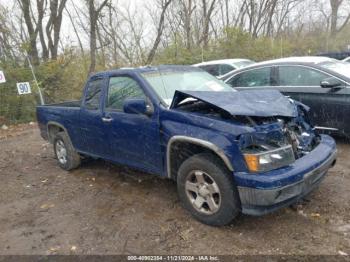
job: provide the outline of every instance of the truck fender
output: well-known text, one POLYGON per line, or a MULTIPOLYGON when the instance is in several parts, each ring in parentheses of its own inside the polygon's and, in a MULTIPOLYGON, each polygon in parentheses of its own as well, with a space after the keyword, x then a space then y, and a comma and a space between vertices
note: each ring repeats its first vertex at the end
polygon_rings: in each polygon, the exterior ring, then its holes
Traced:
POLYGON ((223 150, 216 145, 208 141, 196 138, 185 136, 174 136, 169 139, 167 146, 167 174, 168 178, 171 178, 171 152, 172 144, 175 142, 181 141, 182 142, 186 142, 201 146, 210 150, 214 152, 224 163, 229 170, 232 171, 234 170, 230 161, 226 155, 223 150))
POLYGON ((69 134, 66 128, 61 124, 57 122, 53 121, 49 121, 47 124, 47 128, 48 140, 51 142, 53 142, 54 136, 53 137, 50 131, 50 127, 57 127, 65 132, 69 138, 70 140, 69 134))

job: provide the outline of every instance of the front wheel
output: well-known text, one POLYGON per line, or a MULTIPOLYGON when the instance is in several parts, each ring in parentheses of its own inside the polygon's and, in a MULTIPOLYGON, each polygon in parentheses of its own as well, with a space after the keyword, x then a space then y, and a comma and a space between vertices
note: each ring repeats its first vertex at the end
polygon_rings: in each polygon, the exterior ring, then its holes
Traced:
POLYGON ((187 210, 198 220, 206 224, 214 226, 220 226, 228 224, 240 213, 240 202, 238 192, 232 175, 225 167, 222 162, 213 155, 204 153, 206 154, 201 154, 195 155, 184 161, 179 170, 177 178, 177 188, 180 199, 187 210))
POLYGON ((81 161, 80 156, 75 150, 68 136, 65 132, 61 132, 57 133, 54 139, 53 146, 54 144, 54 152, 59 165, 62 169, 67 170, 71 170, 79 166, 81 161))

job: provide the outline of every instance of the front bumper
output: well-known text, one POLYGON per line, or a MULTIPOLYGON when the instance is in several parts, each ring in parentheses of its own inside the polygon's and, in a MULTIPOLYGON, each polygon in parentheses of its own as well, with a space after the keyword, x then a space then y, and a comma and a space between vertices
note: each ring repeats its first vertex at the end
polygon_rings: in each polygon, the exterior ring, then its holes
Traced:
POLYGON ((261 215, 266 214, 293 203, 305 196, 318 186, 327 173, 328 169, 335 164, 337 152, 335 142, 331 137, 322 134, 320 144, 311 152, 305 156, 295 161, 295 163, 287 167, 261 174, 249 174, 235 173, 235 178, 238 185, 238 189, 241 202, 242 213, 253 215, 261 215))

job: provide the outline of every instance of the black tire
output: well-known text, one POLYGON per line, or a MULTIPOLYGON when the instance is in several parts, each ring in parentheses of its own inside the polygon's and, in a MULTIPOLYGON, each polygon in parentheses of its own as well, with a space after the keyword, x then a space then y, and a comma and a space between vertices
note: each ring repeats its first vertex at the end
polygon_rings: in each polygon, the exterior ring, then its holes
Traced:
POLYGON ((179 169, 177 179, 177 188, 179 197, 184 206, 195 218, 203 223, 213 226, 222 226, 231 223, 236 216, 240 213, 241 209, 239 195, 232 175, 218 158, 214 155, 206 153, 203 153, 192 156, 183 162, 179 169), (206 180, 210 179, 209 182, 205 181, 204 184, 208 185, 212 179, 216 183, 215 188, 219 188, 216 198, 212 198, 213 194, 206 191, 204 198, 207 199, 211 198, 220 203, 215 206, 217 209, 213 214, 208 204, 205 201, 200 210, 196 209, 194 202, 200 194, 200 190, 196 193, 186 190, 186 182, 192 182, 188 180, 195 174, 193 185, 198 184, 197 178, 198 172, 203 172, 203 174, 206 180))
POLYGON ((68 171, 76 168, 80 165, 81 161, 80 155, 77 153, 72 144, 69 137, 66 133, 67 132, 60 132, 56 134, 53 143, 55 156, 57 160, 59 166, 63 169, 68 171), (66 161, 60 161, 58 149, 58 148, 63 145, 64 145, 66 152, 66 161))

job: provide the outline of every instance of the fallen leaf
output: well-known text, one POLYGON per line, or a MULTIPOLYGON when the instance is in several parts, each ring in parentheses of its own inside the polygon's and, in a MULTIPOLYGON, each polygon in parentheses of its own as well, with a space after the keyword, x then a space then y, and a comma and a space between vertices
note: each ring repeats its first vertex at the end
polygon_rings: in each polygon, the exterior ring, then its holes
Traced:
POLYGON ((298 210, 298 214, 303 216, 306 217, 307 217, 307 213, 306 215, 303 210, 298 210))
POLYGON ((192 226, 191 228, 188 229, 181 232, 180 233, 180 237, 184 240, 186 241, 189 240, 189 237, 191 233, 193 230, 192 226))
POLYGON ((61 248, 58 246, 54 247, 52 247, 49 249, 51 252, 55 252, 59 250, 61 248))
POLYGON ((44 204, 40 206, 41 209, 45 209, 54 207, 56 205, 52 204, 44 204))
POLYGON ((320 214, 318 213, 311 213, 311 215, 309 216, 314 217, 320 217, 320 214))
POLYGON ((340 250, 339 249, 338 254, 344 256, 348 256, 348 254, 347 253, 340 250))

